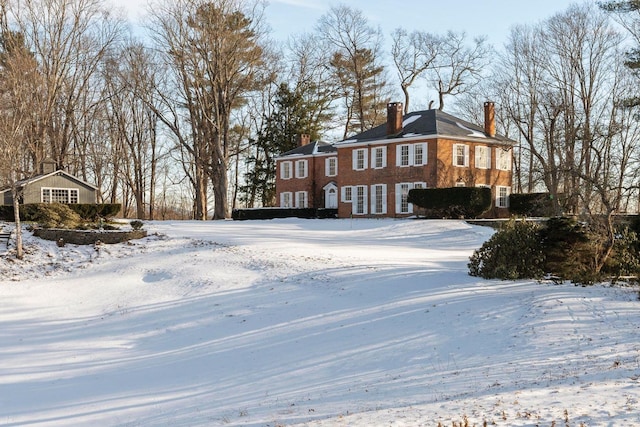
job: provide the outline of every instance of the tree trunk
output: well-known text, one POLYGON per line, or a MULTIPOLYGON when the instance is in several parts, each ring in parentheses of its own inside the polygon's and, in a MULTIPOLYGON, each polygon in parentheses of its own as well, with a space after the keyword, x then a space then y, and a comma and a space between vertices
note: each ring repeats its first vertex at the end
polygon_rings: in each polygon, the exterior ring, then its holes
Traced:
POLYGON ((19 201, 19 195, 14 183, 14 187, 12 189, 12 193, 14 213, 15 223, 15 233, 16 255, 16 259, 22 260, 24 256, 23 243, 22 237, 20 216, 19 201))

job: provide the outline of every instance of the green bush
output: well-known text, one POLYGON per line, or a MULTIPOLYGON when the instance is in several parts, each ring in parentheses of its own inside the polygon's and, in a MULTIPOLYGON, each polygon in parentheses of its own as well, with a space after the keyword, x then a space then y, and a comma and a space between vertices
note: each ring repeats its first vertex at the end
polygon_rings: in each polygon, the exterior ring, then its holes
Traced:
POLYGON ((540 278, 544 276, 544 263, 545 259, 543 249, 540 243, 540 227, 537 223, 511 220, 501 229, 494 234, 480 249, 476 250, 470 258, 469 266, 469 274, 487 279, 496 279, 511 280, 527 278, 540 278))
POLYGON ((550 217, 554 215, 553 199, 551 193, 536 193, 520 194, 514 193, 509 196, 509 209, 510 213, 516 215, 540 217, 550 217))
POLYGON ((586 223, 567 217, 554 217, 547 221, 541 233, 541 240, 546 256, 545 270, 549 274, 564 280, 570 280, 577 283, 592 283, 596 278, 593 273, 592 262, 594 254, 591 243, 594 237, 586 223))
POLYGON ((612 252, 600 272, 597 267, 598 257, 602 257, 606 242, 610 237, 607 232, 605 218, 591 217, 588 223, 565 217, 552 217, 541 226, 528 222, 517 222, 511 221, 473 254, 468 265, 470 275, 486 278, 512 279, 539 278, 548 275, 557 280, 567 280, 577 284, 589 284, 603 280, 615 280, 621 276, 637 276, 640 272, 640 243, 634 230, 624 224, 618 225, 612 252))
POLYGON ((408 196, 408 202, 425 209, 428 217, 468 218, 474 218, 479 216, 490 209, 492 204, 491 191, 489 188, 470 187, 453 187, 449 188, 417 189, 410 190, 408 196))
POLYGON ((121 208, 121 204, 71 204, 67 205, 80 216, 83 220, 90 221, 97 221, 101 218, 106 219, 112 218, 120 212, 121 208))
POLYGON ((43 228, 76 228, 81 222, 81 218, 77 213, 70 209, 68 205, 57 203, 51 203, 49 204, 44 203, 40 204, 30 204, 24 206, 24 220, 38 223, 43 228))
POLYGON ((133 230, 138 230, 142 229, 143 225, 144 225, 142 221, 138 220, 134 220, 130 222, 130 224, 133 230))
POLYGON ((638 247, 638 237, 637 233, 628 227, 624 226, 617 232, 613 252, 609 261, 605 266, 605 271, 615 277, 626 276, 637 276, 640 271, 640 251, 638 247))

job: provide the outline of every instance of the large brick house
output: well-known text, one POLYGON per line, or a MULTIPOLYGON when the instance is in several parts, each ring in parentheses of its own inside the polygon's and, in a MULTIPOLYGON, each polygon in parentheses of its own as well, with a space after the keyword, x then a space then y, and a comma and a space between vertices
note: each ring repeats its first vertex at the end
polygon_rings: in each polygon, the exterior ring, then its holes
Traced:
POLYGON ((415 188, 440 188, 458 186, 486 186, 491 188, 495 206, 488 215, 497 217, 507 215, 508 200, 512 182, 512 150, 514 141, 496 134, 494 103, 486 102, 484 107, 485 121, 483 128, 438 110, 417 111, 403 116, 401 103, 390 103, 387 107, 387 123, 333 144, 310 141, 308 136, 302 134, 298 147, 277 157, 276 193, 280 207, 303 208, 337 208, 339 217, 359 216, 366 217, 402 217, 414 215, 414 207, 406 201, 409 190, 415 188))

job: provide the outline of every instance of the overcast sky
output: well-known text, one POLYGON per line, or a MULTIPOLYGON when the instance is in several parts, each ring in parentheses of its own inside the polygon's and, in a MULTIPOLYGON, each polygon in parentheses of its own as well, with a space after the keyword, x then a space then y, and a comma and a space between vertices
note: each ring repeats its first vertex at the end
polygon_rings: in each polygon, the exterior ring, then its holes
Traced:
MULTIPOLYGON (((373 25, 380 25, 386 38, 390 40, 390 34, 396 27, 403 27, 410 31, 416 29, 440 34, 450 30, 458 32, 465 31, 469 37, 487 36, 489 42, 499 49, 506 41, 510 28, 519 24, 534 24, 565 10, 573 3, 595 2, 595 0, 407 0, 349 0, 337 1, 315 0, 270 0, 266 10, 266 18, 273 31, 272 36, 277 40, 284 41, 290 36, 312 29, 322 15, 333 6, 342 3, 363 11, 373 25)), ((110 0, 116 5, 124 8, 134 18, 144 11, 147 0, 110 0)))

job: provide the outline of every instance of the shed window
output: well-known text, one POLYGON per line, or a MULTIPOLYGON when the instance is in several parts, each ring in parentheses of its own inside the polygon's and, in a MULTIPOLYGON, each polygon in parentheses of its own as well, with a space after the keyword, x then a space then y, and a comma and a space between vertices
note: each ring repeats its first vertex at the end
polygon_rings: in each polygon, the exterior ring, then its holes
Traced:
POLYGON ((56 203, 73 204, 77 204, 79 199, 79 189, 57 188, 41 188, 41 203, 56 203))

